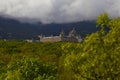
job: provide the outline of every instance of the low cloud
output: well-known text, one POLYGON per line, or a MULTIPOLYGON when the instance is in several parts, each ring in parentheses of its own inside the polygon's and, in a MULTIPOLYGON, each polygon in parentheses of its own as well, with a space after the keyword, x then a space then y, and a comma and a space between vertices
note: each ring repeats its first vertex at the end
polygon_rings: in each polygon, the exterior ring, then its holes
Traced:
POLYGON ((97 16, 105 12, 107 12, 109 13, 111 17, 119 17, 120 15, 120 0, 87 0, 0 0, 0 16, 11 18, 19 20, 23 22, 34 22, 51 23, 59 23, 72 22, 88 20, 94 20, 98 17, 97 16))

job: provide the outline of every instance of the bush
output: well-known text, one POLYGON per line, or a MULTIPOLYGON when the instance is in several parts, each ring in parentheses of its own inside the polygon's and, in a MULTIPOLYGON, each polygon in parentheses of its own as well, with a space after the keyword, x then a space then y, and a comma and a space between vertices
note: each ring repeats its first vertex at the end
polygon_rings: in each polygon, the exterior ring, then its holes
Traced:
POLYGON ((8 66, 8 70, 6 74, 6 79, 13 80, 13 79, 18 80, 33 80, 39 77, 40 76, 45 78, 45 79, 50 77, 51 76, 56 77, 57 73, 57 67, 53 64, 45 64, 38 59, 26 58, 24 56, 24 58, 18 61, 12 61, 8 66))

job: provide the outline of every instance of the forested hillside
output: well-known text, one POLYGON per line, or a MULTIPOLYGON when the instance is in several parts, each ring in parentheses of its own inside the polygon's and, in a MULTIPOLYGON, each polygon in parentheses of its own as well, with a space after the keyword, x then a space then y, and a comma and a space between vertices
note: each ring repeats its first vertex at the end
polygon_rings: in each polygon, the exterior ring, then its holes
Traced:
POLYGON ((96 28, 95 21, 84 21, 80 22, 66 23, 60 23, 62 24, 56 23, 45 24, 37 23, 36 24, 30 23, 32 24, 28 23, 22 23, 16 20, 11 19, 7 19, 0 17, 0 39, 22 39, 20 40, 29 39, 38 39, 38 35, 41 35, 42 34, 46 36, 52 36, 50 35, 58 36, 63 29, 66 35, 68 35, 69 31, 70 31, 74 28, 76 29, 77 33, 78 34, 79 34, 83 37, 84 37, 88 34, 89 34, 98 30, 100 28, 96 28))
POLYGON ((30 43, 22 41, 0 41, 0 80, 120 80, 120 18, 118 18, 110 19, 108 15, 105 13, 98 17, 98 20, 96 21, 96 25, 101 28, 100 30, 87 36, 83 42, 79 43, 62 42, 52 43, 30 43))

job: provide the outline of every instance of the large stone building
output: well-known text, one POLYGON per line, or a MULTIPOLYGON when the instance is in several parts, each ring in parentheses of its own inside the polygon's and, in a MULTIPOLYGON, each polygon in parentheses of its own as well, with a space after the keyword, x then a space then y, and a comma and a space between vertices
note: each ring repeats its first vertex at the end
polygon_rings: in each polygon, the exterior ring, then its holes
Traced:
POLYGON ((75 29, 74 29, 70 31, 68 35, 69 36, 65 36, 63 31, 58 35, 60 36, 52 36, 48 37, 42 36, 44 35, 39 36, 40 40, 40 42, 78 42, 80 38, 81 37, 77 35, 75 29))

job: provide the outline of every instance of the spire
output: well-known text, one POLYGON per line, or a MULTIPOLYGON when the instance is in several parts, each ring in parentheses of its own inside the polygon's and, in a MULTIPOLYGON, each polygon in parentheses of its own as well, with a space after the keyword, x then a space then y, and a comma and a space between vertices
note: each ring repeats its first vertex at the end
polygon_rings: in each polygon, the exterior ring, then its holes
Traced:
POLYGON ((61 37, 64 37, 64 31, 62 30, 60 34, 61 37))
POLYGON ((38 36, 40 39, 44 37, 43 36, 42 34, 38 36))
POLYGON ((77 36, 75 28, 73 28, 69 33, 69 37, 76 37, 77 36))

